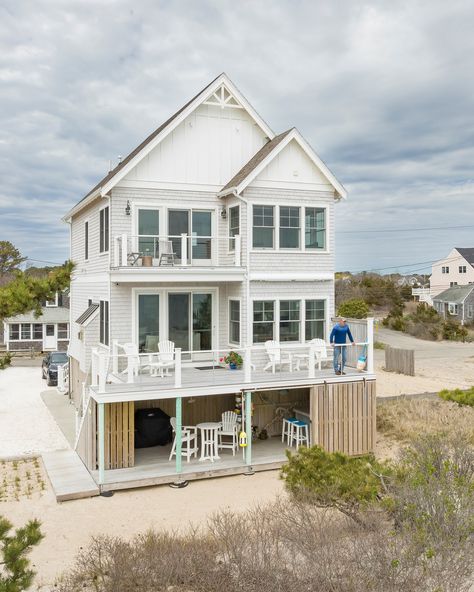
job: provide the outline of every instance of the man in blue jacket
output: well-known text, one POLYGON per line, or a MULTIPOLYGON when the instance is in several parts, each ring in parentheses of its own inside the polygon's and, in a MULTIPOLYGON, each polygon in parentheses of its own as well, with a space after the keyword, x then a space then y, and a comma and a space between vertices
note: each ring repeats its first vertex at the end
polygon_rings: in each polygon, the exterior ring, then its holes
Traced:
POLYGON ((341 345, 346 343, 347 336, 353 346, 355 343, 353 337, 345 318, 340 318, 337 324, 334 326, 330 335, 330 343, 334 345, 334 370, 336 375, 345 374, 344 369, 346 361, 346 345, 341 345), (341 364, 339 364, 339 357, 341 357, 341 364))

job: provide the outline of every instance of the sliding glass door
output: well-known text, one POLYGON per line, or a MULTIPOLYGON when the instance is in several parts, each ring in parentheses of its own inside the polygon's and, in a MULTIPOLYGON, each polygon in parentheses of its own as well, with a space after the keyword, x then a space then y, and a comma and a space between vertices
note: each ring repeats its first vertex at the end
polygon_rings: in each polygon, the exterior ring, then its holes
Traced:
POLYGON ((159 336, 159 324, 160 298, 158 294, 140 294, 138 297, 138 346, 140 352, 152 352, 158 350, 159 336))
POLYGON ((168 295, 168 317, 169 321, 168 326, 169 339, 175 343, 175 347, 180 348, 184 351, 188 351, 191 349, 190 344, 190 293, 175 293, 168 295))
POLYGON ((213 325, 212 298, 212 293, 170 293, 168 296, 168 317, 169 339, 174 342, 176 347, 180 347, 184 351, 193 351, 198 352, 212 349, 212 329, 213 325))

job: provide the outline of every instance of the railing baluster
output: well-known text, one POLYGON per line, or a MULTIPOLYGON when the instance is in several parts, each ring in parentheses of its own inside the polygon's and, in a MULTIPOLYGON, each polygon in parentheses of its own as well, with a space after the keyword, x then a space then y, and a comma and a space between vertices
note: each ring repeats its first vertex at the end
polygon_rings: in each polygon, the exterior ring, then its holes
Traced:
POLYGON ((181 356, 181 352, 182 352, 181 348, 176 348, 175 351, 175 388, 180 388, 182 385, 181 370, 182 372, 181 356))
POLYGON ((235 260, 234 262, 236 266, 241 266, 241 236, 239 235, 235 235, 234 240, 234 244, 235 260))
POLYGON ((188 239, 187 234, 181 234, 181 265, 186 267, 187 263, 187 257, 188 259, 187 252, 188 242, 187 237, 188 239))

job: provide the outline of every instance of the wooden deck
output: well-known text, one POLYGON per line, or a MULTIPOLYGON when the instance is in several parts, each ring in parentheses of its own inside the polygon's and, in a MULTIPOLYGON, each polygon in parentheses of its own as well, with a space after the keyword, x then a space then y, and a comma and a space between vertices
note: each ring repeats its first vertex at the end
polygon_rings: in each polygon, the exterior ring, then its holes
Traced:
MULTIPOLYGON (((239 450, 234 457, 231 450, 220 450, 220 459, 213 462, 200 462, 199 457, 188 462, 183 458, 182 473, 179 477, 175 471, 175 459, 169 462, 170 445, 163 447, 155 447, 135 450, 135 466, 131 468, 110 470, 105 472, 105 482, 102 487, 103 491, 109 491, 142 487, 176 482, 180 480, 186 481, 248 473, 250 468, 244 462, 242 450, 239 450)), ((286 462, 285 447, 279 436, 265 440, 259 440, 252 442, 252 457, 251 472, 279 469, 286 462)), ((97 481, 98 472, 94 470, 92 474, 97 481)))
POLYGON ((63 449, 42 454, 42 459, 57 501, 63 501, 91 497, 99 495, 99 487, 76 453, 70 449, 63 449))

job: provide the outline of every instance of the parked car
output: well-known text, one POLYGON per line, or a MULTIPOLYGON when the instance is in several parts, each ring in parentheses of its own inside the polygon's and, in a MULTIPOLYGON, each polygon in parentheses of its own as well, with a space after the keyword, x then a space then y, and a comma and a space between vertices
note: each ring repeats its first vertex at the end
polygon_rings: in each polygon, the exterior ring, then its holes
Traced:
POLYGON ((66 352, 61 352, 58 351, 54 352, 49 352, 43 360, 42 365, 42 378, 47 380, 47 386, 57 386, 58 372, 58 366, 64 364, 68 362, 68 356, 66 352))

